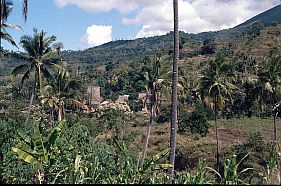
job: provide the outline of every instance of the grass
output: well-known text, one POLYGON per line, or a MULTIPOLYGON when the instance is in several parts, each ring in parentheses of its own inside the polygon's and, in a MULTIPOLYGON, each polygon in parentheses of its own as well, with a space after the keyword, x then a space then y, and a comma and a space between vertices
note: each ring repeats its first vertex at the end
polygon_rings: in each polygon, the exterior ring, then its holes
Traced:
MULTIPOLYGON (((260 132, 265 140, 268 141, 273 140, 273 117, 266 118, 252 117, 250 118, 233 119, 227 120, 222 120, 220 121, 220 125, 229 129, 232 130, 236 129, 245 133, 248 135, 251 133, 256 132, 260 132)), ((281 141, 281 135, 279 134, 281 131, 281 120, 280 118, 276 118, 277 133, 277 137, 279 144, 281 141)))
MULTIPOLYGON (((227 120, 223 119, 218 119, 218 127, 219 143, 221 148, 222 160, 229 158, 236 152, 232 151, 234 146, 243 144, 252 133, 257 132, 261 133, 266 144, 273 139, 273 118, 263 118, 255 117, 247 118, 245 117, 240 119, 235 118, 227 120)), ((178 167, 181 169, 195 169, 200 159, 206 159, 209 165, 213 166, 216 160, 215 157, 216 147, 214 121, 209 121, 211 126, 208 135, 202 138, 196 139, 194 137, 177 134, 177 155, 180 160, 178 167)), ((159 124, 153 123, 148 147, 147 156, 149 157, 156 153, 161 151, 169 146, 169 137, 170 123, 159 124)), ((144 138, 146 134, 146 126, 138 126, 131 129, 138 131, 141 135, 137 136, 131 146, 135 146, 134 150, 141 152, 143 146, 144 138)), ((276 119, 278 142, 281 143, 281 118, 276 119)))

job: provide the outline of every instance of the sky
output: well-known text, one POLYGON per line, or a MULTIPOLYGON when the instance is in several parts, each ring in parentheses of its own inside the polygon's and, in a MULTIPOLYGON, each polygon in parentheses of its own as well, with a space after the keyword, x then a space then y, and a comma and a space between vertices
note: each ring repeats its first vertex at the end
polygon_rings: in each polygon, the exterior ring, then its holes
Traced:
MULTIPOLYGON (((173 30, 173 0, 29 0, 28 9, 28 20, 25 22, 22 15, 22 0, 12 0, 13 4, 13 11, 8 19, 7 23, 14 24, 19 24, 23 30, 7 30, 18 44, 22 35, 33 35, 33 28, 47 32, 47 35, 55 35, 58 41, 64 43, 64 50, 82 50, 115 40, 124 39, 134 39, 144 37, 149 37, 159 35, 163 35, 173 30)), ((233 27, 279 4, 281 0, 179 0, 179 29, 187 33, 196 33, 219 30, 233 27)), ((22 50, 22 48, 17 49, 4 41, 3 47, 12 51, 22 50)))

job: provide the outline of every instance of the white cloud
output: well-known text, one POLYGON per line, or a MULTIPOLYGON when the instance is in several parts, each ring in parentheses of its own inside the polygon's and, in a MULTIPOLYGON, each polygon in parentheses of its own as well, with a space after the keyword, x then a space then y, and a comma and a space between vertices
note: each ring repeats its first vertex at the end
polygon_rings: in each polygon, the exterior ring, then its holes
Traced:
MULTIPOLYGON (((179 0, 179 21, 180 30, 191 33, 196 33, 206 31, 213 31, 233 27, 268 9, 280 4, 280 0, 179 0)), ((108 12, 114 9, 119 11, 122 15, 122 23, 128 25, 142 25, 142 29, 137 33, 136 37, 145 37, 157 35, 161 35, 173 30, 173 9, 172 0, 54 0, 56 4, 62 7, 69 5, 75 5, 87 11, 100 12, 108 12), (129 18, 129 13, 131 13, 129 18)))
POLYGON ((139 7, 138 0, 54 0, 57 5, 61 7, 63 7, 69 5, 74 5, 87 11, 98 12, 108 12, 112 10, 113 9, 117 9, 119 12, 124 13, 128 13, 138 8, 139 7))
MULTIPOLYGON (((280 3, 279 0, 265 0, 267 1, 259 0, 179 0, 179 29, 189 33, 194 33, 219 30, 233 27, 268 9, 280 3)), ((130 24, 142 25, 142 29, 137 33, 136 37, 145 37, 164 34, 173 29, 173 6, 171 0, 162 0, 162 3, 143 6, 142 8, 136 16, 132 18, 128 18, 124 17, 122 20, 123 24, 132 25, 130 24)))
POLYGON ((93 25, 89 27, 88 27, 85 34, 84 35, 81 40, 82 42, 86 44, 90 47, 98 46, 105 43, 112 41, 112 26, 97 25, 93 25))

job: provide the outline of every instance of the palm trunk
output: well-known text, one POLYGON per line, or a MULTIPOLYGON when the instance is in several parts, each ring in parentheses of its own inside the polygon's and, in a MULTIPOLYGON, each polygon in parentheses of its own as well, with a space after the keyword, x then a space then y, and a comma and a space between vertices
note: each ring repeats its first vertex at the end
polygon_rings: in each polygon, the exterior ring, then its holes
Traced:
POLYGON ((172 107, 171 111, 172 113, 171 120, 170 139, 170 146, 169 159, 169 163, 173 166, 169 169, 168 174, 173 177, 174 175, 175 156, 176 146, 176 140, 177 120, 177 91, 178 73, 178 69, 179 49, 179 36, 178 23, 178 0, 173 0, 174 16, 174 51, 173 66, 172 85, 172 107))
POLYGON ((217 170, 219 173, 219 158, 220 160, 219 147, 218 133, 217 118, 217 96, 215 99, 214 109, 215 111, 215 123, 216 139, 216 158, 217 170))
POLYGON ((30 99, 28 110, 27 116, 26 118, 25 125, 26 127, 28 123, 31 110, 32 103, 35 95, 36 98, 37 92, 37 83, 38 77, 38 73, 36 70, 35 74, 34 85, 30 99))
POLYGON ((63 106, 59 105, 58 110, 58 122, 60 123, 62 120, 62 107, 63 106))
POLYGON ((42 92, 42 78, 41 74, 42 76, 41 71, 41 66, 39 66, 38 69, 38 79, 39 87, 39 91, 40 95, 39 93, 40 96, 42 94, 41 90, 42 92))
POLYGON ((151 100, 150 120, 149 123, 147 130, 147 133, 144 146, 143 148, 142 155, 140 162, 140 166, 142 167, 144 163, 145 158, 147 149, 150 136, 152 123, 153 117, 153 104, 151 100))
POLYGON ((50 108, 50 125, 52 129, 54 125, 54 112, 53 108, 50 108))
POLYGON ((3 62, 1 61, 2 59, 2 0, 0 0, 0 62, 3 62))
POLYGON ((65 114, 64 106, 64 102, 61 100, 60 100, 58 108, 58 120, 59 124, 64 118, 65 114))
POLYGON ((273 122, 274 126, 274 141, 278 142, 277 141, 277 134, 276 121, 276 114, 274 114, 273 122))
MULTIPOLYGON (((276 113, 274 112, 273 111, 274 117, 274 122, 273 120, 274 128, 274 139, 277 143, 277 134, 276 121, 276 117, 277 111, 276 113)), ((275 108, 275 104, 277 103, 276 96, 276 91, 275 90, 277 89, 273 88, 273 91, 272 98, 273 96, 272 100, 272 104, 275 108)))
POLYGON ((28 123, 31 110, 32 103, 34 98, 35 92, 36 91, 35 88, 32 90, 32 93, 30 99, 28 110, 27 115, 25 122, 25 126, 27 126, 28 123))

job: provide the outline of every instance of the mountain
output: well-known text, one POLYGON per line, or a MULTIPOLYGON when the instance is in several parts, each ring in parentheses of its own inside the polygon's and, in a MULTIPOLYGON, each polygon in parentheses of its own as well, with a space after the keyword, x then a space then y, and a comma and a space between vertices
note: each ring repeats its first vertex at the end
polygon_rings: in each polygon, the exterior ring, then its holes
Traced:
MULTIPOLYGON (((173 48, 173 32, 170 32, 165 35, 145 38, 141 38, 133 40, 122 40, 114 41, 95 47, 80 51, 62 51, 62 57, 71 64, 79 66, 98 64, 102 64, 114 62, 135 61, 141 60, 146 56, 154 55, 159 53, 166 54, 172 52, 173 48)), ((181 45, 185 45, 184 52, 186 57, 192 55, 192 51, 198 52, 204 40, 211 38, 217 43, 221 41, 225 42, 230 40, 240 38, 240 36, 249 34, 251 25, 257 21, 261 22, 266 27, 270 25, 274 22, 281 24, 281 4, 260 14, 237 26, 236 27, 219 31, 208 32, 204 32, 196 34, 189 34, 184 32, 180 32, 181 45)), ((2 76, 10 73, 12 69, 20 63, 11 56, 5 59, 3 63, 0 64, 0 76, 2 76)))
MULTIPOLYGON (((114 41, 95 47, 87 49, 83 51, 67 51, 63 52, 63 58, 70 62, 72 64, 92 64, 112 62, 119 62, 131 60, 140 60, 144 58, 144 56, 148 56, 163 52, 167 53, 167 51, 172 50, 173 42, 173 32, 170 32, 165 35, 146 38, 142 38, 133 40, 124 40, 114 41)), ((180 33, 181 43, 189 42, 189 44, 197 43, 202 42, 206 39, 211 38, 215 39, 226 38, 234 38, 246 34, 250 31, 251 25, 257 21, 261 22, 265 27, 270 26, 273 22, 281 24, 281 5, 279 5, 262 13, 237 26, 233 28, 212 32, 205 32, 197 34, 189 34, 182 32, 180 33)))
POLYGON ((259 22, 266 27, 270 26, 273 23, 281 23, 281 5, 278 5, 258 15, 235 27, 233 28, 241 28, 245 27, 250 26, 254 23, 257 22, 259 22))

